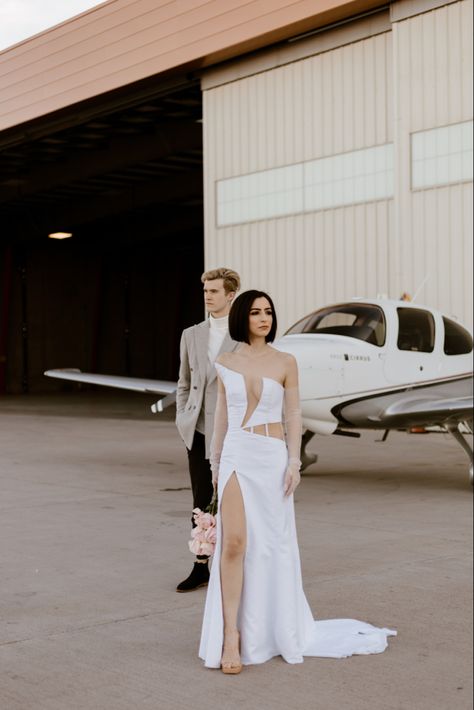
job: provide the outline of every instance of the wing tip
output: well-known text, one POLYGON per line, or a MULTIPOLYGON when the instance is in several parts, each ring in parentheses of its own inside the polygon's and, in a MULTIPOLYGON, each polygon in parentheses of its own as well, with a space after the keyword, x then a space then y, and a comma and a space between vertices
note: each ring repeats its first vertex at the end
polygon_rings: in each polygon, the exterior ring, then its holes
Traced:
POLYGON ((49 377, 53 377, 57 376, 58 373, 73 373, 77 374, 82 372, 83 371, 78 368, 54 368, 56 369, 51 369, 44 371, 44 375, 49 377))

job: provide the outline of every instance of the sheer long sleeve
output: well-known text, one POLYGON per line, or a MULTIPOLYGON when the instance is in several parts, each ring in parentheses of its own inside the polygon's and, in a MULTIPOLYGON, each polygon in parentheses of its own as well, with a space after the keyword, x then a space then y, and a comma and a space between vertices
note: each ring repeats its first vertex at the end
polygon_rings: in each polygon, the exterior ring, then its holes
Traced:
POLYGON ((296 361, 292 356, 285 382, 284 411, 284 419, 287 445, 289 457, 289 465, 299 470, 301 466, 300 455, 302 431, 302 421, 300 403, 298 379, 298 371, 296 361))
POLYGON ((219 473, 220 459, 224 441, 227 432, 228 426, 227 404, 226 397, 225 388, 221 379, 217 376, 218 384, 218 388, 216 408, 215 412, 213 433, 211 441, 210 454, 210 464, 213 476, 213 481, 216 481, 219 473))

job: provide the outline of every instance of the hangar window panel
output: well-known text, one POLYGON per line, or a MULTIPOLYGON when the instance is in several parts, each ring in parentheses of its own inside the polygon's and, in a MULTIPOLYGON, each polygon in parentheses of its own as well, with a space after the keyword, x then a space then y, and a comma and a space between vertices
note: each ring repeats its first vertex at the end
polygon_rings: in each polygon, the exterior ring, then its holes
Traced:
POLYGON ((304 166, 305 200, 304 211, 313 211, 390 198, 393 196, 393 144, 386 144, 352 152, 307 162, 304 166))
POLYGON ((303 211, 303 194, 302 190, 303 168, 302 163, 217 181, 217 220, 218 226, 224 226, 265 219, 297 213, 303 211))
POLYGON ((410 308, 397 308, 399 327, 397 346, 399 350, 417 352, 432 352, 434 348, 435 338, 435 324, 434 319, 431 313, 422 309, 410 308))
POLYGON ((236 177, 219 180, 217 184, 217 226, 225 226, 301 213, 390 198, 393 196, 393 144, 387 144, 369 148, 236 177))
POLYGON ((411 149, 412 189, 422 189, 473 180, 473 121, 464 122, 413 133, 411 137, 411 149))
POLYGON ((473 340, 471 334, 462 326, 449 318, 443 317, 444 328, 445 332, 444 339, 444 351, 446 355, 453 355, 468 354, 472 352, 473 348, 473 340))

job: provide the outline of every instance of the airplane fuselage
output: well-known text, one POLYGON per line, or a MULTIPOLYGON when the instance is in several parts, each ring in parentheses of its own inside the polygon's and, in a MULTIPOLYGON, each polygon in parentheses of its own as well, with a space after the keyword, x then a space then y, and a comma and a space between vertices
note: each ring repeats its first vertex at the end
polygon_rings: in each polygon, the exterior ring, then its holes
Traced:
MULTIPOLYGON (((442 389, 467 395, 472 389, 472 353, 449 355, 445 354, 444 321, 440 313, 431 309, 426 309, 432 319, 433 335, 433 346, 429 352, 415 349, 401 349, 398 309, 416 308, 405 303, 389 301, 383 304, 384 332, 379 339, 384 342, 379 345, 339 334, 311 332, 288 333, 275 344, 277 348, 291 353, 296 357, 299 368, 301 403, 304 427, 316 433, 330 434, 342 424, 359 428, 384 428, 384 422, 377 422, 376 413, 380 405, 378 398, 383 395, 396 394, 408 390, 448 385, 442 389), (365 414, 362 418, 358 409, 358 416, 349 417, 347 404, 363 401, 367 402, 364 408, 365 414)), ((369 302, 355 301, 357 305, 369 302)))

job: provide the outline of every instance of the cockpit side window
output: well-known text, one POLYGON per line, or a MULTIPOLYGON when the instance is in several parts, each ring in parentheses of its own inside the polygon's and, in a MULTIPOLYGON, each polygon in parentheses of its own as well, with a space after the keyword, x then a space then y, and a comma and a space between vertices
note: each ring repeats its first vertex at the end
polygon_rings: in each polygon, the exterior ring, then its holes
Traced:
POLYGON ((286 334, 309 333, 313 334, 340 335, 358 339, 379 347, 383 346, 385 342, 386 332, 385 318, 382 309, 377 306, 369 304, 348 303, 322 309, 307 316, 293 326, 286 334))
POLYGON ((397 307, 399 326, 398 338, 397 345, 399 350, 418 352, 433 352, 435 341, 435 322, 431 313, 422 309, 397 307))
POLYGON ((444 330, 445 330, 444 343, 444 353, 447 355, 457 355, 470 353, 473 349, 473 340, 471 334, 459 324, 443 316, 444 330))

